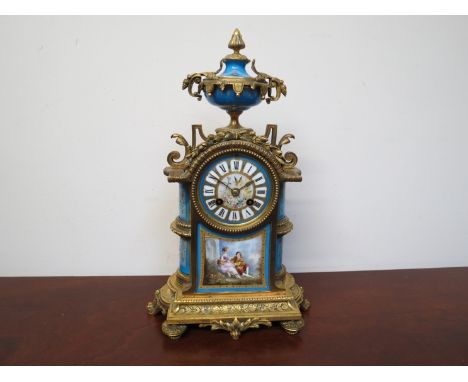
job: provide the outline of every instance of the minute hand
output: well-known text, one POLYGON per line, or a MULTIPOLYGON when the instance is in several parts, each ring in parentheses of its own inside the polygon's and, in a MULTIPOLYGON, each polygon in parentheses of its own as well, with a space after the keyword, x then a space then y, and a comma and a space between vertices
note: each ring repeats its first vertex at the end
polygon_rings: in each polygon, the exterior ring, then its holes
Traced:
POLYGON ((233 189, 225 183, 222 181, 218 179, 217 178, 217 182, 222 184, 230 190, 233 191, 233 189))

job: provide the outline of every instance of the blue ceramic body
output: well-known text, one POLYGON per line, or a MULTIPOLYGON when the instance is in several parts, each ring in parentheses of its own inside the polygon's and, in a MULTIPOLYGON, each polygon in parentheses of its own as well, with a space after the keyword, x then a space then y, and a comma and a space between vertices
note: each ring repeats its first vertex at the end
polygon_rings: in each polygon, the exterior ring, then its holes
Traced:
MULTIPOLYGON (((240 95, 236 95, 231 85, 227 85, 223 90, 216 86, 210 97, 205 91, 205 96, 208 102, 221 108, 227 111, 243 111, 248 109, 253 106, 258 105, 261 101, 260 88, 252 89, 246 85, 240 95)), ((249 74, 246 71, 245 67, 248 61, 240 60, 231 60, 227 59, 225 62, 225 68, 223 72, 219 77, 229 77, 250 78, 249 74)))
POLYGON ((249 87, 245 87, 242 93, 238 97, 235 93, 231 86, 228 85, 222 90, 216 87, 211 96, 208 96, 205 92, 205 96, 208 102, 219 107, 224 110, 229 111, 243 111, 249 109, 249 108, 258 104, 261 102, 260 89, 255 89, 253 90, 249 87))
POLYGON ((227 59, 223 62, 225 62, 225 68, 223 72, 220 76, 221 77, 250 77, 248 73, 247 74, 245 66, 249 62, 244 60, 239 60, 227 59))

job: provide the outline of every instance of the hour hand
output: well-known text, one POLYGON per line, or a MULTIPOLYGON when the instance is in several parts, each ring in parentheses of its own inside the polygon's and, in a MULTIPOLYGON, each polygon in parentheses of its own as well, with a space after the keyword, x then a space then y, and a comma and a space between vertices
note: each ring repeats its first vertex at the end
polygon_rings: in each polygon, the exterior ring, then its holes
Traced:
POLYGON ((248 182, 243 186, 238 190, 241 190, 249 186, 254 183, 252 180, 248 182))
POLYGON ((218 179, 216 179, 216 182, 222 184, 226 187, 231 191, 231 194, 233 194, 234 190, 228 185, 222 181, 218 179))

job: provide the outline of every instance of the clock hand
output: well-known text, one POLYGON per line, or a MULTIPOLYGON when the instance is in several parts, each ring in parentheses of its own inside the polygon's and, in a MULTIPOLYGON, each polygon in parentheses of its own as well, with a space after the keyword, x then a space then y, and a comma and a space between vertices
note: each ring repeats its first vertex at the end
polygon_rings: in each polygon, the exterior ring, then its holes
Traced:
POLYGON ((244 186, 243 185, 240 189, 239 187, 239 191, 249 186, 255 182, 252 181, 247 182, 244 186))
POLYGON ((233 189, 225 183, 223 181, 219 180, 218 182, 222 183, 222 184, 232 191, 233 191, 233 189))
POLYGON ((234 190, 232 188, 222 181, 218 179, 216 179, 217 182, 222 184, 230 190, 231 190, 231 194, 232 194, 234 190))

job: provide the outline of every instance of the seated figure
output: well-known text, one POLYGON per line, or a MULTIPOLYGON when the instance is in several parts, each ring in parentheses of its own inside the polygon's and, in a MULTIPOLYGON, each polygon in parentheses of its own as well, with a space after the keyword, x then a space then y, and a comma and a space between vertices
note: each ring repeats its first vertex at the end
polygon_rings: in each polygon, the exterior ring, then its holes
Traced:
POLYGON ((242 256, 241 252, 237 251, 235 255, 231 260, 240 276, 252 277, 249 273, 249 267, 242 256))
POLYGON ((223 247, 222 252, 220 257, 217 261, 218 269, 221 273, 229 277, 240 278, 239 272, 237 270, 234 264, 230 259, 228 255, 228 247, 223 247))

